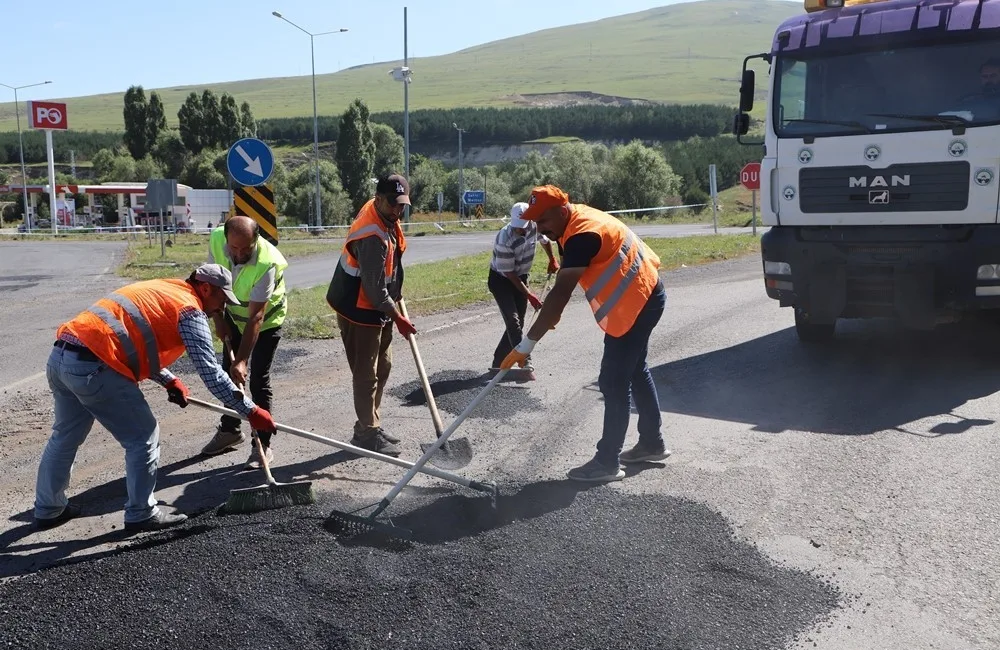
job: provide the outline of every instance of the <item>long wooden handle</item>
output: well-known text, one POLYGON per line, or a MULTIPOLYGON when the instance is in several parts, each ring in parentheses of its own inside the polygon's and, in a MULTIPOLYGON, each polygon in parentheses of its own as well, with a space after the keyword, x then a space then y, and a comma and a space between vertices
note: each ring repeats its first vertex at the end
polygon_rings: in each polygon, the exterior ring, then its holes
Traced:
MULTIPOLYGON (((414 467, 415 463, 399 458, 375 452, 291 426, 275 422, 276 430, 355 454, 409 469, 414 467)), ((458 475, 430 466, 422 467, 418 470, 423 473, 470 488, 470 480, 458 475)), ((245 420, 249 418, 236 411, 223 406, 192 397, 188 397, 188 402, 195 405, 218 413, 245 420)))
MULTIPOLYGON (((440 437, 444 431, 444 427, 435 401, 421 356, 419 352, 415 338, 412 334, 407 337, 417 368, 418 373, 427 401, 431 414, 437 436, 440 437)), ((398 301, 399 310, 405 318, 409 319, 403 298, 398 301)))
MULTIPOLYGON (((268 484, 273 486, 278 484, 271 473, 264 449, 255 430, 251 435, 253 440, 263 469, 267 479, 268 484)), ((227 337, 224 341, 224 348, 230 368, 234 365, 234 353, 233 353, 230 339, 227 337)), ((244 391, 244 386, 237 386, 242 391, 244 391)))

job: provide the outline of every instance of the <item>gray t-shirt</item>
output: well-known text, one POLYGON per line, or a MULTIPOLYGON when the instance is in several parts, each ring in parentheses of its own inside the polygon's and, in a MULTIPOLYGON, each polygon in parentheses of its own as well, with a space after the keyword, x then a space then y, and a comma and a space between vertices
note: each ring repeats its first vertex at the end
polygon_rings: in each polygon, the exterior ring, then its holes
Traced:
MULTIPOLYGON (((249 302, 256 302, 265 303, 269 301, 274 290, 275 280, 275 270, 273 265, 258 281, 252 288, 249 298, 249 302)), ((256 262, 260 247, 256 247, 250 259, 246 264, 238 265, 233 265, 231 272, 234 280, 245 266, 253 266, 256 262)), ((233 264, 233 259, 228 248, 228 245, 224 244, 223 249, 224 255, 231 264, 233 264)), ((208 263, 215 263, 214 257, 210 251, 208 257, 208 263)), ((236 296, 241 300, 243 300, 243 296, 236 296)))

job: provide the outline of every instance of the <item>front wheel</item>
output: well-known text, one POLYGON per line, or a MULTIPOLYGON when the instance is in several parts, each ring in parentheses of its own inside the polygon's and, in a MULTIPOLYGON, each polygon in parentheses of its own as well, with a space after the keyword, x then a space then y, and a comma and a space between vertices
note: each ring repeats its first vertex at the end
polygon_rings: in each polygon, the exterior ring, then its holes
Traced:
POLYGON ((797 335, 800 341, 810 343, 821 343, 831 341, 834 335, 836 323, 816 323, 810 322, 807 314, 801 308, 795 307, 795 325, 797 335))

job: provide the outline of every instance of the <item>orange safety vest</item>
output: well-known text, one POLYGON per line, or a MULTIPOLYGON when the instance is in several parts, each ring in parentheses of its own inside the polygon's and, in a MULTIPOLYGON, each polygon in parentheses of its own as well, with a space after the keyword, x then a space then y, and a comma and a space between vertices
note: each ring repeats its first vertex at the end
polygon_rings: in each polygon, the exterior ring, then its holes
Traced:
POLYGON ((660 259, 645 243, 617 218, 585 205, 573 204, 566 230, 558 242, 563 248, 570 237, 585 232, 593 232, 601 237, 601 247, 579 280, 599 326, 609 335, 619 337, 628 332, 651 295, 659 280, 660 259))
POLYGON ((349 249, 349 244, 367 237, 380 237, 388 248, 385 263, 385 281, 387 286, 393 280, 397 265, 401 266, 401 257, 406 249, 406 241, 398 221, 394 226, 395 244, 390 236, 386 225, 377 212, 374 205, 375 201, 371 199, 362 208, 348 231, 339 261, 327 293, 327 303, 337 312, 349 321, 362 325, 382 326, 390 321, 390 317, 375 308, 361 287, 361 270, 358 261, 349 249))
POLYGON ((183 279, 157 279, 130 284, 113 292, 58 328, 56 336, 68 333, 80 340, 92 353, 113 369, 138 383, 172 364, 186 351, 179 333, 179 318, 181 310, 188 307, 203 310, 202 305, 193 287, 183 279))

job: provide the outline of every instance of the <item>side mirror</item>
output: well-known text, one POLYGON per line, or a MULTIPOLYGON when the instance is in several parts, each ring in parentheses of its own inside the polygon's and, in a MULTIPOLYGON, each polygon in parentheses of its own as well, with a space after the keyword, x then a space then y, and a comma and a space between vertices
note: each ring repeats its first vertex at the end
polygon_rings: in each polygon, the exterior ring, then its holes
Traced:
POLYGON ((740 111, 744 113, 748 113, 752 110, 753 106, 755 83, 755 75, 753 70, 749 69, 744 69, 740 89, 740 111))
POLYGON ((733 128, 733 134, 737 136, 747 135, 750 123, 750 116, 746 113, 740 112, 734 117, 733 128))

